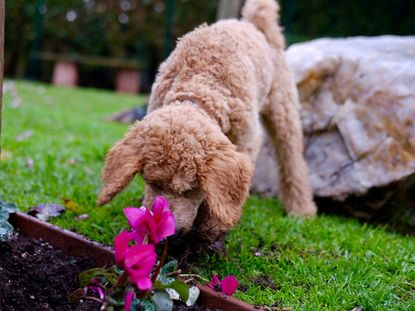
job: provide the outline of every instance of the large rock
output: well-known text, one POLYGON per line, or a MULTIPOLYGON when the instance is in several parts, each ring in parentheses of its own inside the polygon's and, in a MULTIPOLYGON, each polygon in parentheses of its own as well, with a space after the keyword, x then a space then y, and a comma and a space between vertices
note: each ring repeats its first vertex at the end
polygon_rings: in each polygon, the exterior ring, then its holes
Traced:
MULTIPOLYGON (((287 58, 299 90, 301 105, 301 115, 305 138, 305 155, 315 196, 329 198, 341 201, 351 196, 360 196, 367 193, 369 189, 392 185, 398 185, 415 173, 415 37, 380 36, 382 37, 362 37, 343 39, 320 39, 305 43, 292 45, 287 51, 287 58)), ((277 178, 272 150, 267 139, 260 154, 254 179, 254 190, 264 194, 276 194, 278 190, 275 180, 277 178)))

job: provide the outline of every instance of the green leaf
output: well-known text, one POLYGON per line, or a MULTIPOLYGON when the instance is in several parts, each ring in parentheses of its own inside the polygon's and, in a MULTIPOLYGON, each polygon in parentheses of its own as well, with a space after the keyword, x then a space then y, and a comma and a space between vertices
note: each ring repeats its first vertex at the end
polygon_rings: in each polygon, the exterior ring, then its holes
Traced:
POLYGON ((105 298, 107 302, 111 305, 116 306, 123 306, 124 304, 124 302, 125 288, 120 286, 114 286, 109 289, 107 294, 105 298))
POLYGON ((162 282, 158 280, 156 280, 153 285, 154 290, 161 290, 165 288, 165 286, 163 286, 162 282))
POLYGON ((71 304, 77 301, 84 296, 84 290, 83 288, 79 288, 73 292, 69 295, 68 299, 71 304))
POLYGON ((17 211, 15 204, 6 202, 0 201, 0 220, 4 220, 7 221, 10 213, 13 213, 17 211))
POLYGON ((119 266, 116 265, 113 265, 109 270, 109 271, 114 273, 118 275, 122 275, 124 273, 124 269, 123 271, 119 266))
POLYGON ((14 229, 12 225, 8 222, 9 216, 9 214, 14 212, 17 210, 16 206, 12 203, 8 203, 0 201, 0 241, 4 241, 5 240, 12 234, 14 229))
POLYGON ((180 296, 178 292, 175 290, 171 288, 166 288, 165 291, 169 294, 169 298, 173 300, 180 300, 180 296))
POLYGON ((136 298, 132 301, 130 308, 130 311, 154 311, 156 310, 154 304, 147 300, 143 300, 136 298))
POLYGON ((106 272, 104 275, 108 282, 113 285, 117 284, 118 280, 119 280, 119 276, 117 274, 113 273, 106 272))
POLYGON ((88 285, 90 280, 95 277, 105 276, 107 273, 107 269, 101 268, 92 268, 94 269, 87 270, 79 274, 79 277, 78 277, 80 285, 83 286, 83 287, 88 285))
POLYGON ((166 277, 165 275, 159 274, 157 277, 157 281, 162 282, 160 283, 164 286, 161 288, 169 287, 167 286, 175 281, 175 279, 171 277, 166 277))
POLYGON ((106 296, 105 298, 108 303, 113 306, 123 306, 124 304, 124 300, 116 299, 112 297, 106 296))
POLYGON ((152 297, 153 304, 154 306, 156 311, 172 311, 173 309, 173 302, 169 297, 168 293, 167 293, 164 291, 157 291, 152 297))
POLYGON ((0 220, 0 241, 4 241, 12 234, 14 229, 12 225, 6 221, 4 220, 0 220))
POLYGON ((166 287, 174 289, 179 294, 182 301, 185 302, 188 300, 189 296, 189 288, 187 284, 181 281, 176 280, 167 286, 166 287))
POLYGON ((175 272, 177 268, 177 264, 178 264, 176 260, 174 260, 167 263, 162 267, 161 274, 164 275, 165 275, 169 273, 175 272))

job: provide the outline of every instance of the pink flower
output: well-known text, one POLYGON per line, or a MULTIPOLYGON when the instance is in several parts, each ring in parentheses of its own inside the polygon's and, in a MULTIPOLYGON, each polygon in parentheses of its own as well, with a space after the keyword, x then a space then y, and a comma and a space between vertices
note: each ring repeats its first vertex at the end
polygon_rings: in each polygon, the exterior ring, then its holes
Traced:
POLYGON ((127 249, 124 262, 125 268, 129 275, 129 277, 132 282, 137 284, 138 288, 145 291, 151 289, 152 283, 150 277, 151 272, 156 261, 156 254, 154 245, 150 244, 146 245, 142 244, 138 244, 140 245, 135 245, 127 249))
POLYGON ((226 276, 221 282, 216 274, 212 274, 212 281, 207 283, 206 285, 211 288, 217 291, 221 291, 225 294, 231 297, 236 290, 238 286, 238 282, 235 276, 234 275, 226 276))
POLYGON ((94 286, 90 285, 84 288, 84 295, 87 295, 88 291, 89 290, 97 294, 102 301, 105 297, 103 289, 99 286, 94 286))
POLYGON ((167 200, 161 196, 157 196, 152 206, 152 212, 144 207, 139 208, 129 207, 124 209, 124 212, 132 229, 133 229, 134 238, 138 243, 142 243, 148 232, 150 233, 150 240, 155 244, 159 243, 163 239, 174 234, 176 229, 176 225, 174 217, 169 208, 169 204, 167 200))
POLYGON ((127 250, 128 250, 129 246, 129 242, 133 239, 133 235, 129 232, 125 231, 123 231, 115 237, 114 242, 115 260, 118 265, 119 265, 124 269, 125 269, 124 262, 127 250))
POLYGON ((212 280, 211 282, 207 282, 206 285, 212 289, 219 291, 221 290, 220 285, 220 281, 217 275, 216 274, 212 274, 212 280))
POLYGON ((233 275, 232 275, 225 277, 221 282, 221 284, 222 292, 231 297, 236 290, 238 286, 238 282, 235 276, 233 275))
POLYGON ((127 291, 124 297, 124 311, 130 311, 131 304, 135 296, 133 291, 127 291))
POLYGON ((121 266, 128 274, 131 281, 137 284, 138 288, 142 290, 149 290, 152 286, 150 275, 156 260, 155 246, 151 244, 146 245, 142 244, 136 245, 130 247, 129 243, 133 238, 133 234, 124 230, 114 239, 115 259, 117 264, 121 266))

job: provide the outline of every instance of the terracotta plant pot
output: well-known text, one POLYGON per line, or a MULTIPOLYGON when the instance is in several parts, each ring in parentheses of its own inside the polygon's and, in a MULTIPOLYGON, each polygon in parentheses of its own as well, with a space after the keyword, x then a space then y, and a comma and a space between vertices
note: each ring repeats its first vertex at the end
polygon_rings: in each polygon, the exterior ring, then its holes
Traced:
MULTIPOLYGON (((22 235, 39 239, 40 238, 54 246, 55 248, 60 249, 73 256, 88 256, 92 258, 98 266, 110 265, 114 264, 114 255, 113 250, 98 243, 87 239, 77 234, 50 224, 23 213, 17 212, 10 215, 10 222, 14 228, 19 230, 22 235)), ((215 291, 205 286, 198 284, 200 291, 199 303, 205 307, 213 309, 217 308, 226 311, 239 311, 258 310, 258 308, 236 299, 215 291)))

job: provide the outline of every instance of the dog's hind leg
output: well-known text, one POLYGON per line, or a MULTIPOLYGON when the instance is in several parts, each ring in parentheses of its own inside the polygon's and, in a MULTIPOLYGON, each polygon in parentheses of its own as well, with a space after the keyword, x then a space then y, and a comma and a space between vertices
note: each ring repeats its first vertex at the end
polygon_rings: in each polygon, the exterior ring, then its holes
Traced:
POLYGON ((298 108, 299 105, 297 91, 281 50, 276 66, 276 74, 269 94, 261 112, 265 127, 269 134, 273 143, 278 163, 279 181, 280 196, 288 213, 293 215, 312 216, 316 214, 316 207, 313 201, 313 194, 309 179, 307 167, 303 154, 303 139, 302 128, 298 108))

